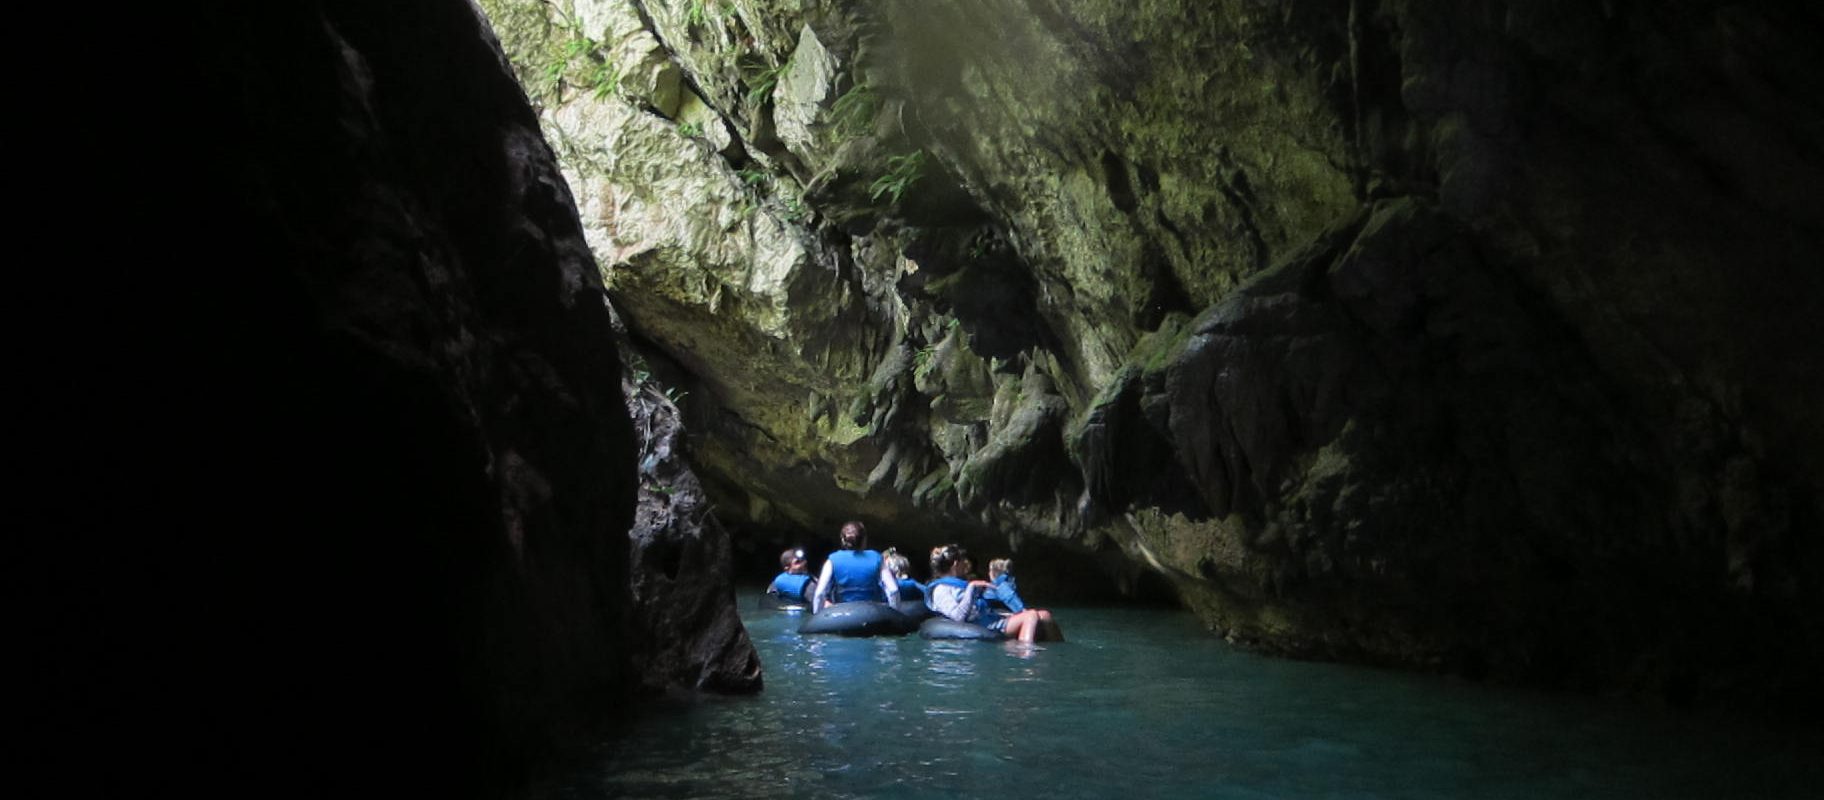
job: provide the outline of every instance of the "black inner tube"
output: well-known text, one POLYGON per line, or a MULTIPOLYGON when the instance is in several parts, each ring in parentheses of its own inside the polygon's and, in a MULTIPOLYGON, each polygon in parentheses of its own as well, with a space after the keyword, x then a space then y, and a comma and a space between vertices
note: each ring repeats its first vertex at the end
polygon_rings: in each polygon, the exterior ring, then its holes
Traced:
POLYGON ((983 626, 951 620, 943 617, 933 617, 923 621, 918 628, 921 637, 927 639, 971 640, 998 641, 1005 638, 1002 634, 983 626))
POLYGON ((918 621, 884 603, 866 602, 846 602, 828 606, 808 617, 800 627, 800 634, 835 634, 849 636, 902 635, 912 632, 918 621))
POLYGON ((922 599, 902 599, 894 606, 899 612, 911 618, 915 624, 935 614, 922 599))

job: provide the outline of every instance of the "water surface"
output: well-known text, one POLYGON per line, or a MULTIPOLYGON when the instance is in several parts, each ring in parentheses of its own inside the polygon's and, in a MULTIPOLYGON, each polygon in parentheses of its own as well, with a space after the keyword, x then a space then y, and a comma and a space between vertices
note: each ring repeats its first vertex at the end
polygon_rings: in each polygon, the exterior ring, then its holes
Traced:
POLYGON ((675 702, 650 711, 589 770, 549 792, 554 797, 925 797, 1442 798, 1708 798, 1824 796, 1824 770, 1805 743, 1755 727, 1592 698, 1501 688, 1393 671, 1266 658, 1239 650, 1203 632, 1189 613, 1150 609, 1056 608, 1069 642, 1033 646, 895 638, 800 637, 797 615, 757 609, 757 593, 741 596, 744 620, 765 665, 766 690, 757 696, 675 702))

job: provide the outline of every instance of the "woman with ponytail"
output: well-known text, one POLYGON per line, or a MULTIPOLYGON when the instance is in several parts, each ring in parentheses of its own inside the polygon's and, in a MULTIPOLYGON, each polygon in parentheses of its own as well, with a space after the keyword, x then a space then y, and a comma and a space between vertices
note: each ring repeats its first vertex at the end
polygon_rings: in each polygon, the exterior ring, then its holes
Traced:
POLYGON ((893 604, 898 601, 898 582, 888 568, 881 553, 866 548, 866 534, 864 525, 856 520, 843 524, 840 535, 840 549, 830 555, 822 567, 812 601, 813 614, 829 603, 868 601, 893 604))

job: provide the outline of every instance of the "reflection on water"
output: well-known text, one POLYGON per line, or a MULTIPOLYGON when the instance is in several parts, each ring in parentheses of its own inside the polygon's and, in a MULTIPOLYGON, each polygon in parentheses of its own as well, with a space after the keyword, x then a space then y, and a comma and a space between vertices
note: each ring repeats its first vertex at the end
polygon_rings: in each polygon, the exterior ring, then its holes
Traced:
POLYGON ((766 667, 766 691, 753 698, 711 698, 655 709, 612 744, 595 768, 546 792, 552 797, 948 797, 985 795, 1084 797, 1640 798, 1815 797, 1824 781, 1811 749, 1819 743, 1697 718, 1584 698, 1495 688, 1396 672, 1268 659, 1238 651, 1204 634, 1186 614, 1146 610, 1062 609, 1059 614, 1072 640, 1042 645, 883 638, 799 637, 800 615, 747 610, 745 620, 766 667))
POLYGON ((921 677, 922 684, 935 690, 951 690, 960 688, 973 678, 975 671, 971 651, 982 646, 976 642, 944 641, 931 641, 923 659, 927 666, 921 677))

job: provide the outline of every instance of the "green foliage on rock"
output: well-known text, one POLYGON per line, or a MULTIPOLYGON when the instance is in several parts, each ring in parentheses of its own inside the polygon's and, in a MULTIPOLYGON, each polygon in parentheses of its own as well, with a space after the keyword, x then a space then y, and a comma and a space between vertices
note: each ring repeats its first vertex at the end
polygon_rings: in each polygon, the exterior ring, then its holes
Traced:
POLYGON ((767 183, 770 179, 771 175, 763 170, 751 168, 744 168, 736 171, 737 177, 745 184, 749 186, 758 187, 767 183))
POLYGON ((747 88, 744 98, 750 108, 760 108, 769 100, 780 79, 781 75, 789 69, 792 62, 790 58, 778 64, 769 66, 763 63, 750 63, 741 69, 747 88))
POLYGON ((785 211, 783 218, 791 222, 798 223, 809 219, 809 211, 799 199, 790 195, 783 197, 781 201, 785 211))
POLYGON ((935 343, 924 345, 914 353, 914 376, 921 381, 925 380, 937 364, 936 353, 939 345, 935 343))
POLYGON ((537 106, 549 108, 564 103, 568 89, 582 89, 598 100, 610 97, 619 90, 623 71, 608 57, 606 45, 586 32, 581 21, 562 4, 513 2, 509 0, 481 0, 481 4, 530 100, 537 106))
POLYGON ((590 90, 591 96, 598 100, 606 99, 614 94, 619 88, 621 73, 619 67, 604 60, 589 69, 586 80, 590 90))
POLYGON ((867 132, 879 110, 879 100, 870 84, 862 83, 852 87, 833 103, 828 117, 831 126, 840 136, 847 137, 859 136, 867 132))
POLYGON ((872 182, 869 187, 870 199, 878 200, 884 195, 890 195, 893 203, 899 203, 906 191, 922 177, 924 154, 922 149, 910 153, 892 156, 887 159, 887 172, 872 182))

